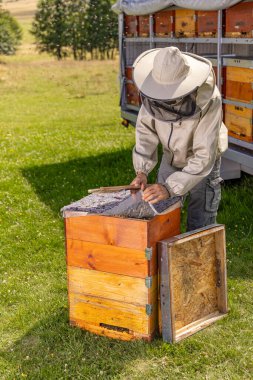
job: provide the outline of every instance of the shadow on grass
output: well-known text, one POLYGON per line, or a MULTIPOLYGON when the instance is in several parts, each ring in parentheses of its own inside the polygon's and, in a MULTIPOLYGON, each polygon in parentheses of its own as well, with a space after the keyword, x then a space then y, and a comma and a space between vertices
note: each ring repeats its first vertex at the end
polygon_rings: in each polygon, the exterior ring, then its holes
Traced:
POLYGON ((27 168, 22 169, 23 176, 27 179, 42 202, 51 208, 53 212, 57 215, 62 207, 87 195, 87 189, 94 188, 101 186, 107 186, 129 184, 134 177, 134 172, 132 164, 132 154, 131 149, 107 153, 94 156, 80 158, 66 162, 27 168))
POLYGON ((67 379, 111 379, 123 371, 125 365, 134 360, 145 357, 146 350, 148 349, 148 343, 142 341, 126 342, 111 339, 94 335, 85 331, 68 325, 68 317, 66 309, 62 309, 57 311, 46 319, 42 320, 30 330, 19 340, 7 350, 4 350, 0 353, 4 360, 11 364, 15 372, 15 378, 25 378, 33 380, 48 379, 52 380, 67 379))

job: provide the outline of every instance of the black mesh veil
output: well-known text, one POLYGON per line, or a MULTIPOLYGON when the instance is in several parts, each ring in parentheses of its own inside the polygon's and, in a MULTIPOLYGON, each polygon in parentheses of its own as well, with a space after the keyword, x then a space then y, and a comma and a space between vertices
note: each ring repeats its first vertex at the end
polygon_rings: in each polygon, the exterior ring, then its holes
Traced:
POLYGON ((159 120, 175 122, 181 119, 190 117, 195 114, 200 112, 200 108, 197 106, 196 102, 198 87, 193 92, 189 94, 184 97, 173 100, 159 100, 148 97, 141 93, 141 100, 144 106, 149 113, 154 117, 159 120))

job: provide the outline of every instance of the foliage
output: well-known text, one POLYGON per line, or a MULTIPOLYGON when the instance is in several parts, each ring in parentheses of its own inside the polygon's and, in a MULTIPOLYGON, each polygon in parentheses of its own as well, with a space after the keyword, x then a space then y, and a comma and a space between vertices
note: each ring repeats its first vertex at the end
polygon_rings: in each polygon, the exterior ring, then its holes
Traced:
POLYGON ((82 59, 86 58, 86 53, 89 52, 92 58, 113 58, 115 49, 117 46, 117 17, 111 10, 111 0, 102 0, 98 1, 92 0, 40 0, 33 24, 32 32, 35 36, 38 48, 41 52, 45 51, 55 55, 59 60, 72 52, 74 59, 82 59))
POLYGON ((41 53, 45 51, 54 55, 59 59, 68 54, 66 48, 67 34, 67 22, 66 18, 67 8, 67 2, 64 0, 41 0, 38 6, 38 10, 35 15, 32 32, 36 38, 38 48, 41 53))
POLYGON ((15 18, 13 18, 9 12, 0 8, 0 54, 11 55, 15 54, 16 51, 21 41, 22 37, 22 32, 21 28, 15 18))

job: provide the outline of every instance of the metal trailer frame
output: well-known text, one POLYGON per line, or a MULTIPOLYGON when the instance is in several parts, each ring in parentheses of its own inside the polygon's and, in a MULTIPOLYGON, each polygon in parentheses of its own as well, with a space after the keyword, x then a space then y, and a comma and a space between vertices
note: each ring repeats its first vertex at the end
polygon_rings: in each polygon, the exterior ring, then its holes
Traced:
MULTIPOLYGON (((217 64, 217 86, 221 91, 222 79, 222 67, 232 63, 231 61, 244 67, 253 68, 253 60, 246 56, 238 58, 235 54, 226 55, 222 55, 222 47, 224 44, 241 45, 253 45, 253 38, 226 38, 222 37, 222 11, 218 10, 218 25, 217 38, 205 38, 201 37, 187 38, 180 38, 154 37, 154 29, 153 14, 149 16, 150 24, 149 22, 150 33, 149 37, 124 37, 124 13, 118 15, 119 27, 119 35, 120 83, 120 101, 122 124, 127 127, 129 123, 135 126, 139 109, 140 108, 126 103, 125 89, 126 77, 125 79, 126 53, 125 43, 136 43, 149 42, 149 48, 152 49, 157 42, 179 44, 185 44, 185 51, 188 51, 188 44, 217 44, 217 53, 215 56, 203 55, 217 64)), ((223 155, 221 172, 224 179, 240 178, 241 172, 245 172, 249 174, 253 175, 253 143, 248 142, 234 138, 229 136, 229 148, 223 155)), ((246 103, 223 99, 223 104, 231 104, 253 109, 253 103, 246 103)), ((174 7, 167 8, 171 10, 180 8, 174 7)))

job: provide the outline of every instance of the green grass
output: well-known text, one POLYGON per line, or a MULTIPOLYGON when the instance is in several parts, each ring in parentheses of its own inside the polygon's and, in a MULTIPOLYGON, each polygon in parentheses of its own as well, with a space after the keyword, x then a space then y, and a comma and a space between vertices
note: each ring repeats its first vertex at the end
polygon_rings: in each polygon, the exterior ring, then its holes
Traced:
POLYGON ((228 317, 205 330, 176 345, 165 344, 159 337, 150 344, 143 342, 123 342, 96 336, 68 325, 67 295, 63 222, 59 211, 61 207, 87 194, 87 189, 102 185, 115 185, 130 182, 134 174, 131 161, 131 152, 134 142, 134 130, 121 128, 117 75, 119 62, 58 62, 44 55, 28 54, 21 51, 16 57, 1 58, 0 71, 0 176, 0 219, 1 231, 0 264, 0 380, 21 379, 42 380, 79 379, 219 379, 250 379, 252 368, 252 272, 253 177, 244 175, 242 180, 227 182, 224 188, 218 221, 226 224, 227 237, 229 306, 230 310, 228 317))

